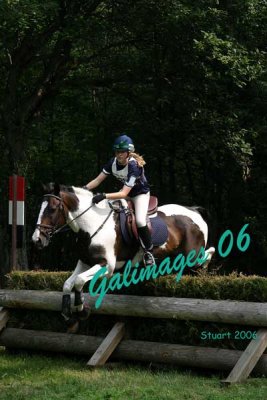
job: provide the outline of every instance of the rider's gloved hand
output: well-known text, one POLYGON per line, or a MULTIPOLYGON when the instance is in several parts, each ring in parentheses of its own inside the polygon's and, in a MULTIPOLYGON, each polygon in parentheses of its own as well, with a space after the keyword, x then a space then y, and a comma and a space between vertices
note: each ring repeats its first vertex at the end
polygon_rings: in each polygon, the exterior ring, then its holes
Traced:
POLYGON ((93 196, 92 201, 93 204, 96 204, 105 199, 106 197, 105 193, 100 193, 102 194, 97 194, 93 196))

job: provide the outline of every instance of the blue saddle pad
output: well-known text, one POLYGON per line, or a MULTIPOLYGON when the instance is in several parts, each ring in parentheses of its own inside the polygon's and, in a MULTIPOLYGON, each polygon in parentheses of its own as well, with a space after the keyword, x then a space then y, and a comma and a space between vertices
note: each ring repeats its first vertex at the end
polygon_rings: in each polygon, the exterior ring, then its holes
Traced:
MULTIPOLYGON (((155 246, 159 246, 163 244, 167 241, 168 235, 168 229, 166 224, 163 219, 158 216, 151 218, 150 219, 150 220, 152 228, 152 233, 151 237, 153 245, 155 246)), ((136 240, 135 237, 131 237, 128 231, 126 224, 126 216, 124 212, 120 212, 120 223, 121 231, 124 241, 128 244, 129 244, 136 240)))
POLYGON ((167 241, 168 235, 168 229, 166 224, 164 220, 158 216, 152 218, 150 218, 150 220, 152 227, 152 242, 154 246, 159 246, 163 244, 167 241))

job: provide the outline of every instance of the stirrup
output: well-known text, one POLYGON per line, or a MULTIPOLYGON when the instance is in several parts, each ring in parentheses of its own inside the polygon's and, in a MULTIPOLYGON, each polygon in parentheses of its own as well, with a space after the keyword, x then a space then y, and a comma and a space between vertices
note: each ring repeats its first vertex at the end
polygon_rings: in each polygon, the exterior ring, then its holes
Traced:
POLYGON ((145 266, 150 266, 155 265, 155 260, 153 254, 149 251, 146 250, 144 253, 143 257, 143 261, 145 266))

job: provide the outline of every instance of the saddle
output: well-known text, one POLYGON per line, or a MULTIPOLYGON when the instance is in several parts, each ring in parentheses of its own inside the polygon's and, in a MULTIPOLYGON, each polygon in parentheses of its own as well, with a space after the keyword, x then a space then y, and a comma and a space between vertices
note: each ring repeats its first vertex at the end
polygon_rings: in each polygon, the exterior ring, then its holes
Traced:
MULTIPOLYGON (((158 203, 158 199, 154 196, 150 196, 150 198, 147 215, 147 224, 150 231, 151 235, 152 242, 154 246, 159 246, 166 242, 168 235, 168 230, 165 221, 157 215, 158 203)), ((119 213, 119 222, 122 236, 126 244, 130 244, 138 240, 138 232, 136 224, 134 203, 129 199, 128 198, 126 207, 121 201, 121 205, 119 213)))

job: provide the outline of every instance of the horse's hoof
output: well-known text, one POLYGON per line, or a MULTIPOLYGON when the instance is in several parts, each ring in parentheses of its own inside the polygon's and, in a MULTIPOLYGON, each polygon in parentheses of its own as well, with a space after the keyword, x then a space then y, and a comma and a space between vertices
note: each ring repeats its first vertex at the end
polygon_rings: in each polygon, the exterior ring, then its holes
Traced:
POLYGON ((72 318, 70 318, 67 322, 66 320, 67 326, 67 333, 74 334, 78 332, 79 328, 79 320, 72 318))
POLYGON ((89 317, 91 313, 91 310, 89 306, 84 304, 83 309, 83 310, 78 312, 77 315, 80 320, 87 320, 89 317))

